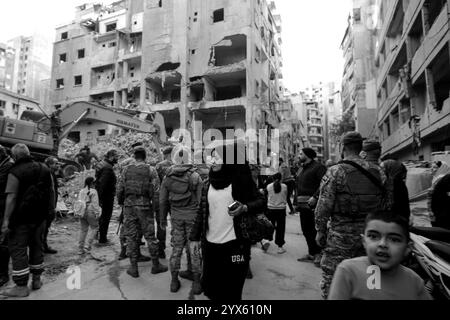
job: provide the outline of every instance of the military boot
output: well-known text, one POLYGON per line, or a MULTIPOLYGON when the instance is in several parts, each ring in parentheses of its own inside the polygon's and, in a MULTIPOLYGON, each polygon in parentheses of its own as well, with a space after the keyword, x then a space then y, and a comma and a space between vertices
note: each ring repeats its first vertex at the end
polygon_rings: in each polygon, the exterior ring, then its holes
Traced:
POLYGON ((189 270, 179 272, 179 276, 184 279, 192 281, 194 281, 194 274, 191 270, 187 269, 189 270))
POLYGON ((170 286, 170 290, 173 294, 174 293, 178 292, 181 286, 181 284, 178 277, 179 272, 172 272, 172 278, 170 286))
POLYGON ((202 294, 203 291, 201 283, 201 277, 200 273, 194 273, 193 276, 194 278, 192 286, 192 292, 194 295, 198 295, 202 294))
POLYGON ((147 262, 151 261, 151 258, 142 254, 140 251, 139 249, 138 263, 147 262))
POLYGON ((124 260, 128 257, 126 251, 126 246, 121 246, 121 251, 119 255, 118 260, 120 261, 124 260))
POLYGON ((39 275, 33 275, 32 278, 32 290, 39 290, 42 286, 43 285, 41 280, 41 276, 39 275))
POLYGON ((139 276, 137 260, 135 259, 130 259, 131 264, 129 269, 127 270, 127 274, 134 278, 138 278, 139 276))
POLYGON ((163 273, 168 271, 168 267, 164 265, 162 265, 159 261, 159 259, 152 259, 153 264, 151 272, 152 274, 156 274, 163 273))

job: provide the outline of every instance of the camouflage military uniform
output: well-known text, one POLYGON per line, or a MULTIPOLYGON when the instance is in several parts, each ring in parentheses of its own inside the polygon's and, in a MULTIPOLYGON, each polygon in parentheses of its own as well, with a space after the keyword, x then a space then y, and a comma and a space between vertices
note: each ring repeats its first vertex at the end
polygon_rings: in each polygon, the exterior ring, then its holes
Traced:
MULTIPOLYGON (((119 170, 121 175, 122 175, 126 167, 127 167, 132 164, 136 163, 135 158, 134 160, 133 156, 122 161, 119 165, 119 170)), ((126 244, 125 225, 123 221, 119 232, 119 240, 122 248, 126 248, 126 244)), ((140 224, 137 227, 138 237, 140 241, 143 237, 143 233, 140 224)))
MULTIPOLYGON (((161 217, 165 222, 168 212, 170 206, 171 222, 172 227, 171 234, 172 255, 170 259, 170 268, 171 272, 179 272, 181 264, 181 259, 183 250, 188 243, 188 239, 193 227, 200 203, 203 184, 199 174, 195 172, 193 166, 189 165, 179 165, 173 167, 164 180, 161 187, 160 201, 161 217), (182 205, 177 204, 175 199, 183 197, 183 194, 190 194, 190 198, 183 200, 184 204, 182 205), (180 192, 180 190, 189 190, 186 192, 180 192)), ((197 273, 201 273, 201 268, 198 259, 193 260, 194 257, 188 249, 188 264, 192 266, 192 272, 197 273)))
MULTIPOLYGON (((361 239, 367 214, 380 208, 381 191, 353 167, 346 164, 339 164, 330 168, 321 183, 319 200, 315 213, 316 227, 317 231, 323 234, 327 234, 327 242, 323 254, 321 265, 323 272, 323 278, 321 282, 322 297, 327 298, 332 279, 336 268, 343 260, 365 255, 361 239), (351 174, 359 174, 360 187, 349 186, 348 179, 351 174), (369 190, 364 196, 365 189, 369 190)), ((368 163, 359 157, 355 156, 345 159, 356 163, 380 178, 382 183, 386 184, 386 176, 380 166, 368 163)))
MULTIPOLYGON (((159 252, 161 255, 161 257, 166 255, 164 252, 166 248, 166 228, 161 225, 160 215, 156 213, 155 220, 156 218, 157 230, 157 238, 159 241, 159 252)), ((156 170, 158 174, 161 183, 161 185, 163 181, 168 172, 173 165, 172 161, 168 160, 163 160, 165 161, 159 162, 156 166, 156 170)))
POLYGON ((155 234, 155 230, 154 209, 158 210, 158 205, 160 182, 156 170, 143 162, 131 162, 123 171, 118 190, 118 197, 119 205, 124 205, 124 235, 126 239, 127 247, 127 253, 131 260, 137 260, 139 255, 140 231, 141 229, 149 247, 149 252, 152 259, 158 259, 158 241, 155 234))

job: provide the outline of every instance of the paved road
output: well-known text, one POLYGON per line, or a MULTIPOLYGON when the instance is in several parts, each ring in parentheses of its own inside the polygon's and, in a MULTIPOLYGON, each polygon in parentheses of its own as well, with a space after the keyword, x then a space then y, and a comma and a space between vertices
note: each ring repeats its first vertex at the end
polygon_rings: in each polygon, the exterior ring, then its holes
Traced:
MULTIPOLYGON (((179 292, 174 294, 169 292, 170 278, 170 272, 154 276, 150 274, 151 263, 140 264, 140 278, 134 279, 127 275, 128 260, 119 262, 116 258, 120 249, 116 246, 95 249, 92 257, 70 259, 66 257, 65 263, 60 266, 59 273, 69 266, 78 266, 81 273, 81 288, 73 290, 67 289, 67 281, 70 275, 62 272, 52 278, 47 276, 42 289, 31 294, 27 299, 32 300, 45 300, 49 299, 68 300, 184 300, 190 299, 207 300, 203 295, 194 297, 190 295, 191 282, 181 279, 182 286, 179 292)), ((243 298, 245 300, 315 300, 320 299, 318 284, 320 277, 320 270, 311 264, 297 262, 296 259, 306 253, 306 244, 301 232, 298 214, 294 216, 288 216, 287 223, 286 245, 287 253, 283 255, 278 255, 276 246, 272 245, 267 253, 263 252, 259 246, 252 249, 251 267, 255 278, 246 281, 243 298)), ((57 255, 48 259, 59 259, 57 255)), ((62 244, 56 243, 58 249, 62 244)), ((183 259, 183 269, 186 263, 183 259)), ((115 224, 111 227, 115 230, 115 224)), ((170 248, 166 251, 170 253, 170 248)))

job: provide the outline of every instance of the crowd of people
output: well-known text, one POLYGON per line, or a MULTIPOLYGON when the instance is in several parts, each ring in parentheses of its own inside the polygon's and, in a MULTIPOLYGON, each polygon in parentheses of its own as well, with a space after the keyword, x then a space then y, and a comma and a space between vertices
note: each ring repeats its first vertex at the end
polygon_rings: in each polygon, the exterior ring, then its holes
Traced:
MULTIPOLYGON (((381 161, 381 145, 376 141, 365 141, 358 132, 349 132, 342 137, 342 160, 337 164, 329 161, 324 165, 318 161, 314 149, 304 148, 298 156, 299 168, 294 170, 281 158, 279 172, 265 180, 261 179, 259 166, 239 163, 241 149, 237 143, 224 146, 213 151, 206 164, 194 165, 190 150, 183 148, 167 148, 163 150, 165 159, 154 167, 148 164, 146 151, 141 144, 132 145, 129 158, 119 164, 117 152, 112 149, 95 167, 97 176, 87 178, 77 200, 81 204, 79 248, 79 255, 90 253, 95 239, 101 245, 112 244, 107 236, 115 201, 122 207, 120 235, 121 250, 118 260, 129 259, 128 275, 137 279, 140 275, 139 263, 152 261, 151 274, 156 275, 170 271, 171 281, 168 287, 171 293, 179 292, 181 286, 180 277, 192 281, 192 294, 197 295, 203 294, 211 300, 241 300, 245 281, 253 276, 250 266, 252 243, 246 236, 243 225, 248 217, 265 214, 274 227, 274 235, 260 244, 263 251, 267 252, 273 239, 280 255, 286 254, 285 237, 287 213, 299 214, 302 233, 307 244, 308 251, 298 262, 313 263, 322 270, 321 290, 323 299, 430 299, 422 280, 412 271, 401 264, 409 254, 409 225, 410 211, 408 191, 405 182, 407 170, 401 162, 394 160, 381 161), (381 271, 381 290, 372 290, 367 285, 367 269, 376 265, 381 271), (166 258, 166 232, 169 216, 171 226, 170 243, 172 248, 168 267, 159 261, 166 258), (181 260, 185 250, 187 259, 187 270, 181 270, 181 260), (147 244, 149 256, 142 255, 143 237, 147 244)), ((29 295, 28 276, 32 275, 32 290, 38 290, 42 287, 41 275, 44 269, 44 254, 57 253, 47 243, 48 230, 54 218, 58 192, 56 174, 59 164, 57 159, 51 157, 41 164, 33 160, 27 147, 20 144, 12 148, 10 158, 4 148, 0 148, 0 200, 1 235, 0 240, 0 287, 9 282, 9 261, 12 260, 12 278, 16 286, 0 293, 10 297, 24 297, 29 295)), ((82 158, 87 164, 94 158, 84 149, 82 158)), ((448 189, 440 187, 437 191, 448 195, 448 189)), ((438 182, 448 181, 448 175, 438 182)))

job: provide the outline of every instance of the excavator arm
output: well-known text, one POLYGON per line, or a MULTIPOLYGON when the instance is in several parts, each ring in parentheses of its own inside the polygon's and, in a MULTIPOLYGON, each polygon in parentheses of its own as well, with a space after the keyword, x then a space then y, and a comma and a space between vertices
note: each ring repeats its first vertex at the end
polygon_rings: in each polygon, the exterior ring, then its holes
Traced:
POLYGON ((56 132, 60 132, 57 137, 58 143, 64 139, 80 121, 84 121, 88 120, 101 122, 126 129, 142 133, 150 134, 154 137, 154 141, 160 151, 161 150, 161 146, 166 144, 167 138, 163 118, 160 114, 156 114, 152 123, 133 116, 119 109, 105 107, 89 102, 75 102, 64 109, 56 112, 53 116, 58 119, 58 126, 60 127, 56 132))

